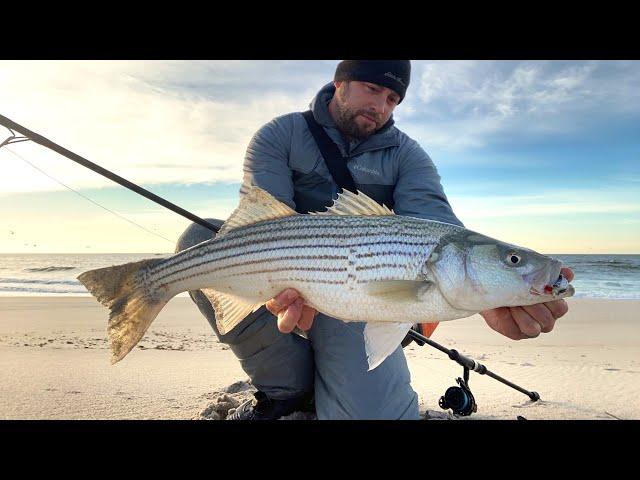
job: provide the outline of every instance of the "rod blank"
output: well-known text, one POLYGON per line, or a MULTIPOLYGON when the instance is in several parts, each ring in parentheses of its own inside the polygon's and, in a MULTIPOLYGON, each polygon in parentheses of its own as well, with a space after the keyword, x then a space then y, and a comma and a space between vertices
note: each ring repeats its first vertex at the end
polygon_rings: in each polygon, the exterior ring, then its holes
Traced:
POLYGON ((477 372, 482 375, 487 375, 504 384, 528 396, 532 401, 536 401, 540 399, 538 392, 531 392, 501 377, 487 369, 485 366, 474 360, 464 356, 455 350, 449 350, 412 329, 409 330, 409 334, 413 339, 426 343, 448 355, 452 359, 464 367, 477 372))
POLYGON ((42 136, 18 124, 6 117, 0 115, 0 124, 10 129, 20 133, 34 142, 52 150, 89 169, 137 193, 154 202, 159 204, 192 221, 215 232, 219 229, 216 226, 170 202, 112 172, 78 155, 42 136))

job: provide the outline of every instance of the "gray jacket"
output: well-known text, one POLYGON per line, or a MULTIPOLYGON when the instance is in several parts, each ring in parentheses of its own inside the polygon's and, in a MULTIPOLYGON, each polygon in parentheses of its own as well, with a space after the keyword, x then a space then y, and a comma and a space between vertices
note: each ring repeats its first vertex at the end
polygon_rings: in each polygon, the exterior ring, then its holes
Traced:
MULTIPOLYGON (((316 120, 325 130, 348 160, 347 165, 358 189, 377 201, 393 209, 396 214, 436 220, 463 226, 453 212, 440 183, 440 177, 431 159, 418 143, 396 128, 392 117, 380 130, 363 141, 348 142, 337 128, 328 111, 328 104, 336 91, 332 82, 320 89, 310 106, 316 120)), ((334 182, 314 139, 301 113, 295 112, 275 118, 259 129, 250 142, 245 155, 243 184, 240 191, 242 196, 250 185, 259 186, 299 212, 322 211, 336 198, 339 188, 334 182)))

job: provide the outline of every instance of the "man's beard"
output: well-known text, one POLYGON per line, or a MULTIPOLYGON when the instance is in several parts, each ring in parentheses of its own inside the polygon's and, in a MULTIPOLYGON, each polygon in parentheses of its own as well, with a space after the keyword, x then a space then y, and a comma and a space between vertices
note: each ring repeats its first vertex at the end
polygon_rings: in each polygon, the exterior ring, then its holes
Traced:
POLYGON ((337 117, 335 120, 337 127, 346 135, 358 140, 364 140, 373 134, 377 129, 377 120, 376 115, 364 110, 352 111, 347 107, 340 103, 336 103, 337 117), (367 129, 365 127, 358 124, 355 119, 360 113, 376 119, 376 128, 372 129, 367 129))

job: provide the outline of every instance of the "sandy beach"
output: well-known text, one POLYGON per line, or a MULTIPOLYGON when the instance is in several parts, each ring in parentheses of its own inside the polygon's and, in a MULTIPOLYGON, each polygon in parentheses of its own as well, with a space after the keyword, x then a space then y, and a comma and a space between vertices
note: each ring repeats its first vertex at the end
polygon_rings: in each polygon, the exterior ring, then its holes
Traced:
MULTIPOLYGON (((140 343, 122 362, 110 366, 105 330, 108 311, 90 297, 0 297, 0 419, 183 419, 214 418, 212 406, 227 402, 232 405, 250 394, 247 378, 232 352, 217 340, 211 328, 188 298, 175 298, 164 309, 140 343)), ((515 419, 518 415, 530 419, 640 419, 640 300, 604 300, 571 298, 569 313, 557 322, 555 331, 532 340, 514 342, 489 329, 479 315, 441 324, 431 338, 479 361, 492 371, 527 389, 537 391, 543 400, 533 403, 524 395, 490 378, 471 373, 470 384, 478 405, 478 412, 469 419, 515 419)), ((413 387, 419 395, 421 411, 430 418, 453 418, 438 407, 438 399, 462 372, 462 368, 431 347, 412 345, 405 350, 411 370, 413 387)))

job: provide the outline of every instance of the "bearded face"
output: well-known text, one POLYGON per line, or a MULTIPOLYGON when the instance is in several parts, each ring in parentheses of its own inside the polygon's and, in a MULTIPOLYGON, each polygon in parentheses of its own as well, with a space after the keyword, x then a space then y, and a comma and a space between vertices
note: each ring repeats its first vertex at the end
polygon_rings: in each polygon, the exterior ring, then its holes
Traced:
POLYGON ((344 82, 335 92, 335 111, 334 120, 341 131, 349 137, 360 140, 364 140, 381 128, 389 119, 396 104, 391 94, 391 101, 387 98, 389 90, 374 84, 352 81, 354 82, 344 82))

